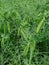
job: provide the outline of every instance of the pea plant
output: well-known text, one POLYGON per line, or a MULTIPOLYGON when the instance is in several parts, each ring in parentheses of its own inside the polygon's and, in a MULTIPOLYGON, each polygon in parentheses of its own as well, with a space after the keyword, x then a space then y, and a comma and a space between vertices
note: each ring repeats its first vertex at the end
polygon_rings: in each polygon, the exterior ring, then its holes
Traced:
POLYGON ((0 65, 47 65, 45 64, 49 65, 49 0, 0 0, 0 65))

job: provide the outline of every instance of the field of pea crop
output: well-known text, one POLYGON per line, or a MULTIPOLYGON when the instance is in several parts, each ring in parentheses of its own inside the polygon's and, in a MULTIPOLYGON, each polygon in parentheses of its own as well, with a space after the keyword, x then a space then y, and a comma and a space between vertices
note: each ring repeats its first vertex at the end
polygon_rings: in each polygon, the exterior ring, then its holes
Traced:
POLYGON ((49 65, 49 0, 0 0, 0 65, 49 65))

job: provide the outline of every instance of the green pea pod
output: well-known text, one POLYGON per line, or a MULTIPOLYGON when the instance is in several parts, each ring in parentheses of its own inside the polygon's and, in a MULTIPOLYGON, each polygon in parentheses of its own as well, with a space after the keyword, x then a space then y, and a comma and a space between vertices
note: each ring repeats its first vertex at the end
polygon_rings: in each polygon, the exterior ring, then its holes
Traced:
POLYGON ((33 55, 35 48, 36 44, 34 39, 33 41, 30 45, 30 56, 29 61, 29 65, 31 64, 31 62, 33 55))
POLYGON ((8 31, 10 34, 10 23, 8 21, 7 24, 8 31))
POLYGON ((39 24, 38 24, 36 32, 37 34, 39 32, 45 20, 45 17, 43 17, 43 18, 39 24))

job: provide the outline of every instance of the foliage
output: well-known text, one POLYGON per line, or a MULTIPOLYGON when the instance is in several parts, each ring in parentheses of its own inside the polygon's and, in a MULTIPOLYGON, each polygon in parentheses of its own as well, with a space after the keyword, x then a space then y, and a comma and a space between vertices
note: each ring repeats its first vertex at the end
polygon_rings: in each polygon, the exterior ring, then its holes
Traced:
POLYGON ((49 0, 0 0, 0 65, 47 65, 45 64, 49 65, 48 61, 49 63, 49 0))

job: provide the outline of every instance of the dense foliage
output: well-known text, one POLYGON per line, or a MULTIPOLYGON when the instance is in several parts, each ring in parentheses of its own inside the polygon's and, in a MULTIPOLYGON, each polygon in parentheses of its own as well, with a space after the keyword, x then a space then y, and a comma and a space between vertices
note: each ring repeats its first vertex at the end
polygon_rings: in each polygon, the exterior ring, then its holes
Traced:
POLYGON ((0 0, 0 65, 47 65, 45 64, 49 65, 49 0, 0 0))

